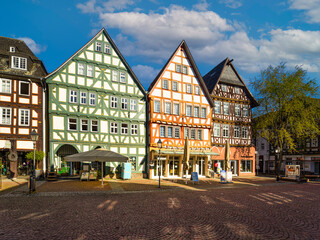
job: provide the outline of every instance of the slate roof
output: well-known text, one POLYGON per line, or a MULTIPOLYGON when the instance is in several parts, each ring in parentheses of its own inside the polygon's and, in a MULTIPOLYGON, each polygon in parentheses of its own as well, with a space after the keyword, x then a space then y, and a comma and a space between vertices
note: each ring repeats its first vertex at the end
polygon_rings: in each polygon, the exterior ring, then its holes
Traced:
POLYGON ((24 41, 0 36, 0 72, 1 76, 7 77, 11 76, 20 77, 34 78, 39 80, 47 74, 47 72, 41 60, 38 59, 29 48, 24 41), (15 69, 11 68, 12 56, 22 57, 27 59, 27 70, 15 69), (15 47, 15 52, 10 52, 10 47, 15 47))

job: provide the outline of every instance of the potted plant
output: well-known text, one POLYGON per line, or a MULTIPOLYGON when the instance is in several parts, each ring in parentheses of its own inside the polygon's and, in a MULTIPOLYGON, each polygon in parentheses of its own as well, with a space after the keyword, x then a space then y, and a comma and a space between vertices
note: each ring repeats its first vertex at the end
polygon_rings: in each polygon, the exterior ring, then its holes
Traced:
MULTIPOLYGON (((36 167, 35 165, 36 170, 35 175, 37 177, 39 177, 41 173, 41 169, 39 168, 39 164, 43 159, 45 155, 46 154, 42 151, 35 151, 35 155, 36 167)), ((34 156, 34 152, 32 151, 33 152, 29 152, 26 154, 26 158, 32 162, 33 162, 34 156)))

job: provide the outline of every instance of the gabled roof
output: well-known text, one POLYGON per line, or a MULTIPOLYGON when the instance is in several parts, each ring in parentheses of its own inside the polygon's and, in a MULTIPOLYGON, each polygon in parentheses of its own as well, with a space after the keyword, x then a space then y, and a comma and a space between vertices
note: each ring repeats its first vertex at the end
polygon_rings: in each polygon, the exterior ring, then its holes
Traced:
POLYGON ((180 47, 184 49, 187 57, 190 62, 192 68, 198 81, 200 86, 210 105, 211 105, 212 108, 214 105, 212 98, 211 98, 207 88, 203 79, 192 56, 190 51, 184 39, 182 41, 170 57, 164 66, 160 71, 156 77, 150 85, 148 89, 149 95, 150 93, 150 92, 159 80, 162 75, 167 68, 171 60, 175 55, 177 51, 178 51, 180 47))
POLYGON ((105 28, 102 28, 98 33, 81 48, 76 52, 68 59, 61 65, 55 70, 46 76, 46 78, 50 77, 58 71, 69 63, 75 56, 92 43, 99 34, 103 32, 107 38, 112 47, 116 52, 120 59, 123 63, 133 78, 133 79, 145 96, 147 95, 147 94, 144 88, 141 83, 138 79, 129 65, 112 39, 109 35, 105 28))
POLYGON ((244 89, 251 101, 251 105, 254 107, 258 106, 259 104, 255 98, 253 96, 238 73, 232 63, 233 60, 229 60, 228 56, 226 59, 225 59, 205 75, 203 78, 204 81, 210 94, 212 94, 215 88, 219 82, 222 83, 239 86, 243 87, 244 89))

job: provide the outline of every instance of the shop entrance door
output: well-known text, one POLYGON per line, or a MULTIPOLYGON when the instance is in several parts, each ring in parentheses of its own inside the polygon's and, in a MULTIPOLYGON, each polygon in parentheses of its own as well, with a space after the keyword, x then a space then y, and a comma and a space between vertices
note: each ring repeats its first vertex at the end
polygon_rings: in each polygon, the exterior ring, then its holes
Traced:
POLYGON ((169 176, 171 177, 180 175, 179 174, 179 158, 177 157, 170 157, 169 164, 169 176))
POLYGON ((205 162, 204 158, 199 158, 197 161, 197 171, 199 176, 205 176, 205 169, 204 171, 205 167, 205 162))
POLYGON ((237 167, 237 161, 233 160, 230 161, 230 165, 231 171, 233 176, 237 176, 237 171, 238 173, 237 169, 238 165, 237 167))

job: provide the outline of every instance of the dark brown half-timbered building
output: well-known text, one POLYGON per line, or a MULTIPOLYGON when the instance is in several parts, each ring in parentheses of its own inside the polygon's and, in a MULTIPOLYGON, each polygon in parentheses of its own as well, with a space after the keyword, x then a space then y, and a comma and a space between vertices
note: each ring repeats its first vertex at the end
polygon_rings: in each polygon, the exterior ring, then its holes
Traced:
POLYGON ((39 138, 36 144, 36 150, 43 150, 43 86, 42 79, 47 73, 43 63, 39 60, 22 40, 13 39, 4 37, 0 37, 0 156, 4 167, 3 174, 10 174, 13 178, 18 175, 28 174, 28 170, 32 168, 32 161, 30 162, 25 158, 25 154, 33 150, 33 143, 30 137, 31 130, 35 130, 39 134, 39 138))
POLYGON ((257 106, 258 103, 250 92, 229 58, 226 58, 203 77, 212 99, 213 99, 214 103, 212 114, 213 124, 212 139, 213 151, 219 153, 219 156, 215 155, 212 156, 212 160, 219 166, 214 170, 224 169, 224 156, 225 146, 228 140, 231 147, 231 152, 230 156, 231 164, 231 170, 234 175, 243 176, 255 174, 255 148, 252 143, 251 124, 252 114, 251 109, 257 106))

